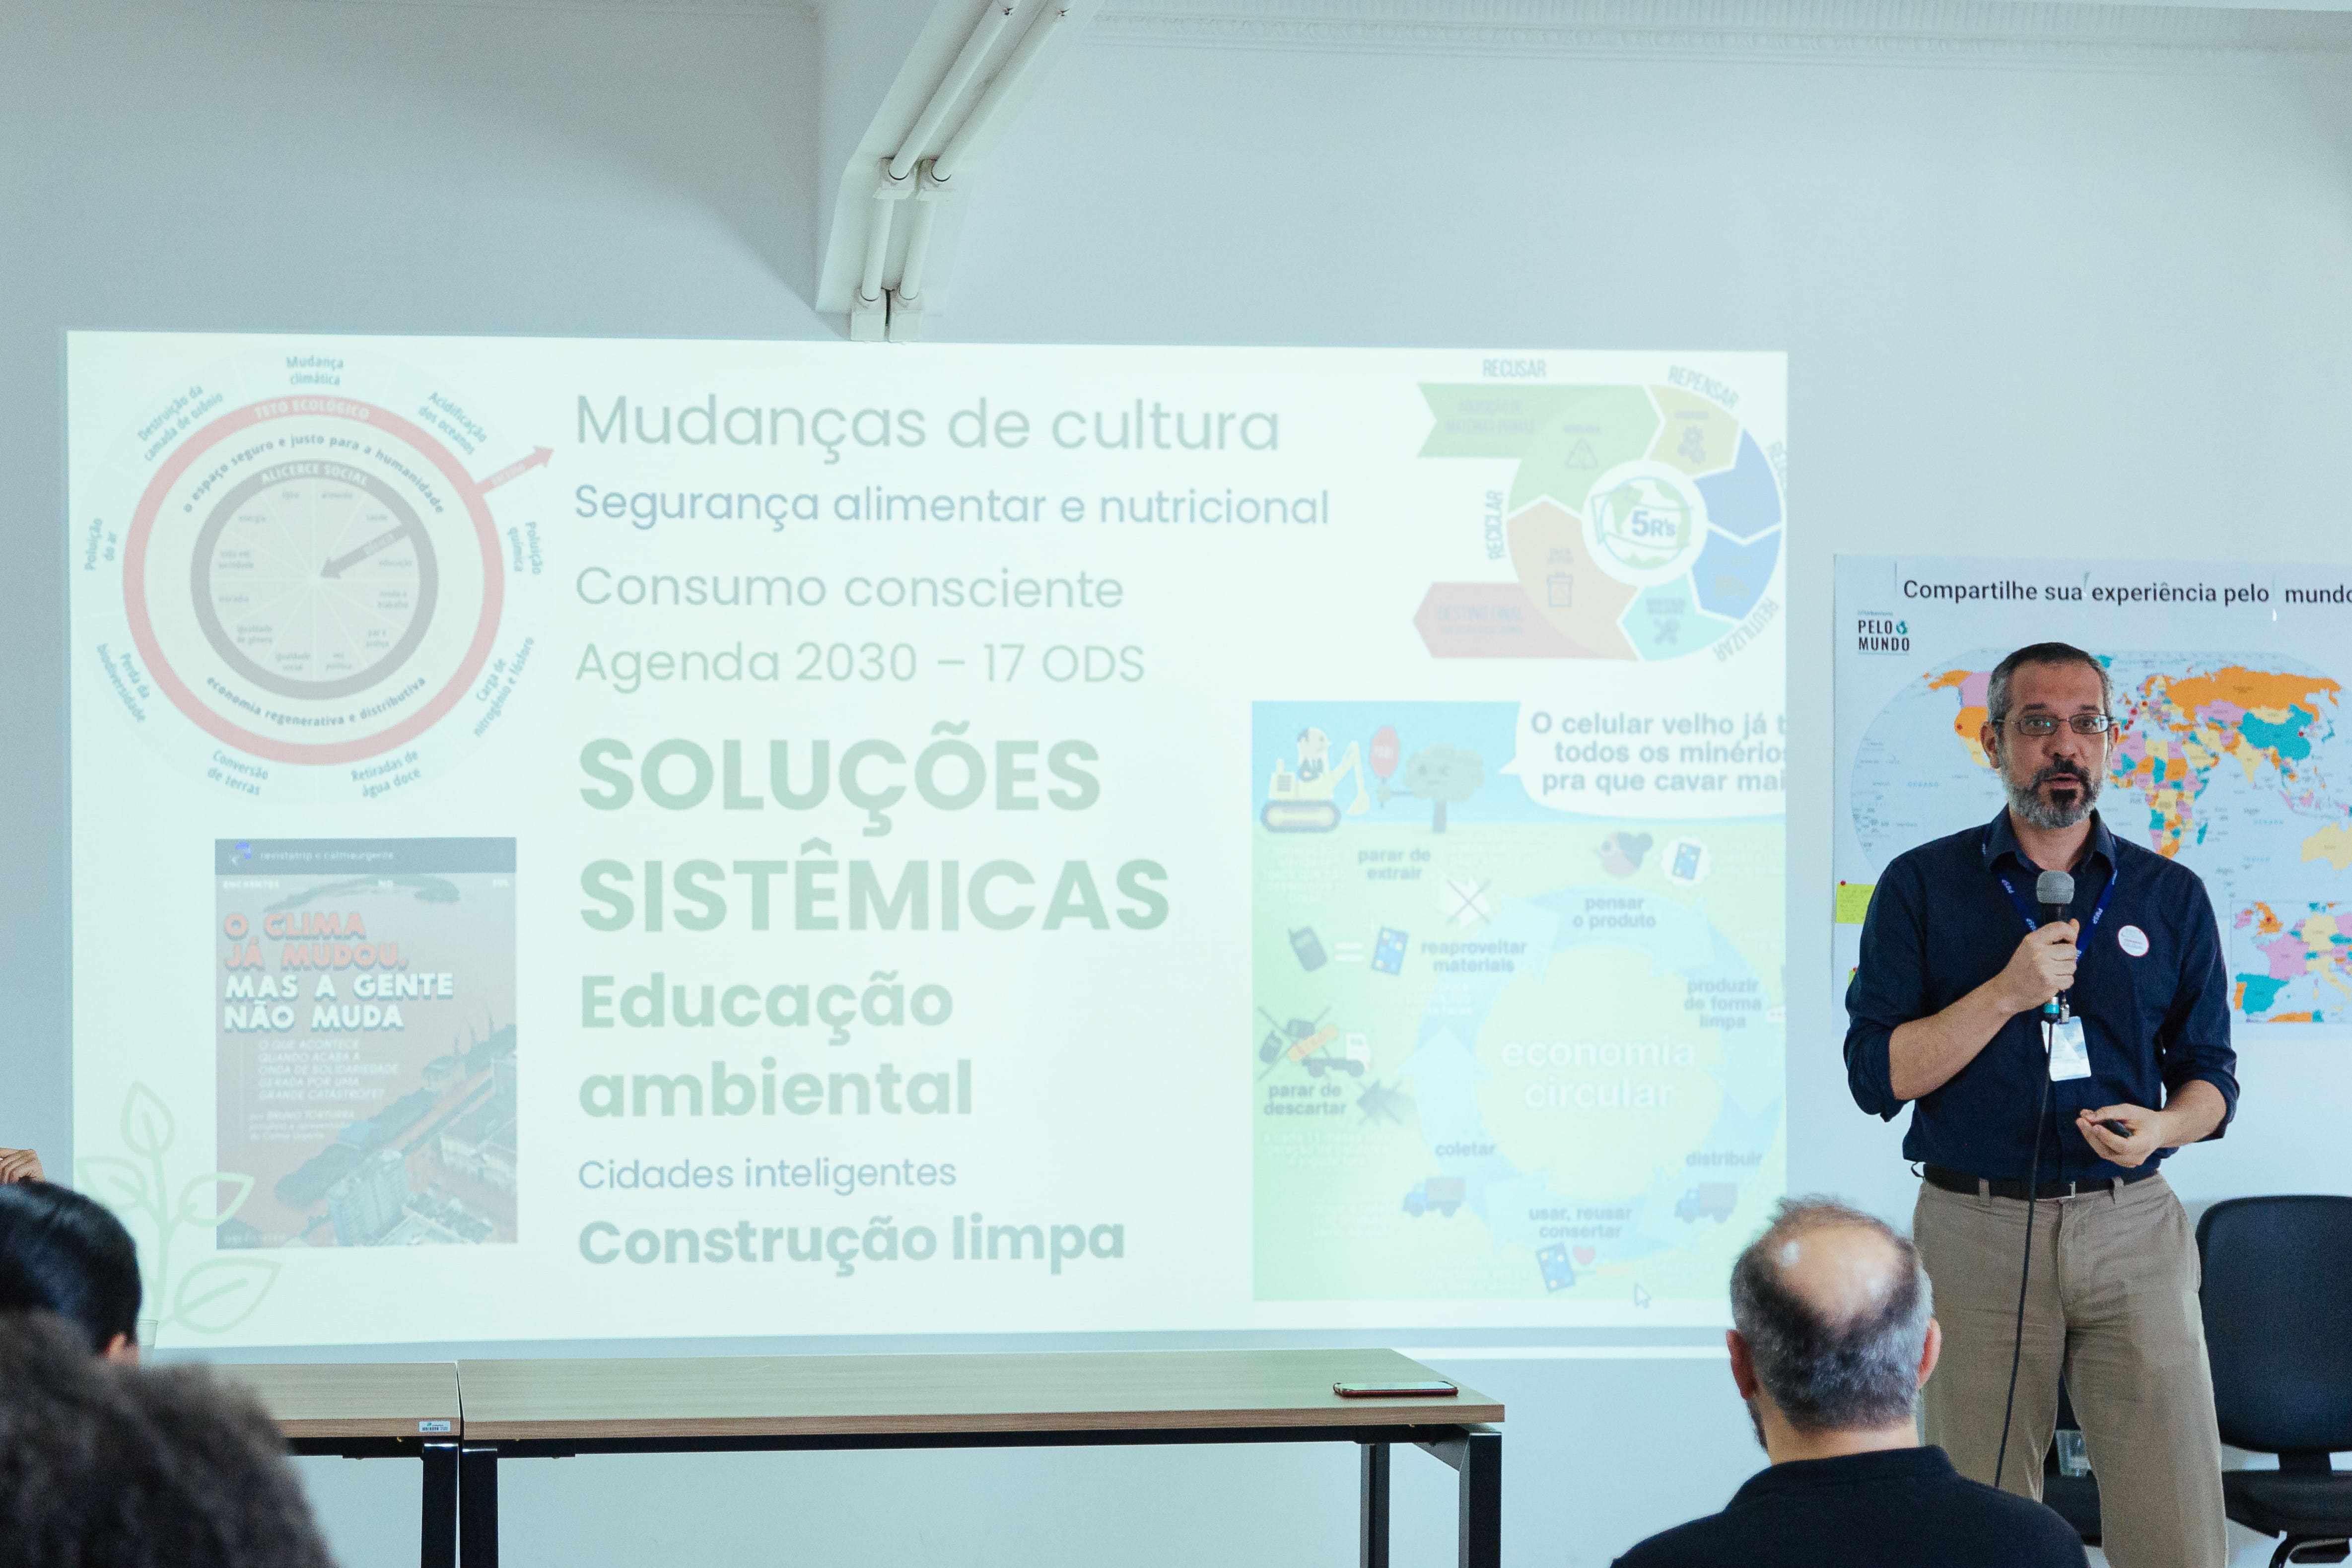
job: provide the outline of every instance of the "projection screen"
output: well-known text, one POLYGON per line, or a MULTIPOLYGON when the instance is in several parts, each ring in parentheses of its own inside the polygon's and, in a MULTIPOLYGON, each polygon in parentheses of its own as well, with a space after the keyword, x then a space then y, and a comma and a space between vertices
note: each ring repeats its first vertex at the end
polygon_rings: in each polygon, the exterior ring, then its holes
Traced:
POLYGON ((651 1336, 1716 1323, 1728 1257, 1782 1189, 1785 363, 1778 354, 931 346, 76 333, 68 344, 76 1176, 132 1225, 166 1347, 651 1336))

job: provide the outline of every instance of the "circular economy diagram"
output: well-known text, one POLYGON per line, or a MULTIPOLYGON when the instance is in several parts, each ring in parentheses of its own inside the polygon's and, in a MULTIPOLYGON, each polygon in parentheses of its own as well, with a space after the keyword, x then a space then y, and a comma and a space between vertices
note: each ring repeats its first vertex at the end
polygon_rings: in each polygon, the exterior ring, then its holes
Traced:
POLYGON ((531 486, 504 487, 543 468, 550 452, 498 438, 465 401, 400 367, 346 355, 240 361, 187 390, 142 434, 146 470, 120 525, 121 599, 108 621, 131 653, 103 649, 119 694, 152 737, 201 758, 209 775, 251 794, 263 780, 291 788, 294 770, 335 769, 351 780, 478 737, 500 714, 528 644, 514 624, 515 591, 540 564, 531 486), (196 737, 173 732, 164 706, 194 727, 196 737), (141 705, 122 682, 163 699, 141 705))

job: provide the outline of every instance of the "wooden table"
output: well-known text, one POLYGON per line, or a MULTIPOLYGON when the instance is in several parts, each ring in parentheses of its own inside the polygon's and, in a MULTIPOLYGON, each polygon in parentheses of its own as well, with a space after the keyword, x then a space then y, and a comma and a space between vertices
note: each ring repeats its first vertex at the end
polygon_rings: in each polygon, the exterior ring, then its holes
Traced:
POLYGON ((363 1458, 392 1456, 421 1459, 424 1472, 420 1560, 423 1568, 456 1568, 462 1414, 457 1363, 372 1364, 299 1364, 217 1365, 214 1372, 259 1398, 295 1453, 363 1458))
POLYGON ((1394 1352, 1276 1350, 1099 1354, 460 1361, 456 1373, 463 1406, 457 1530, 463 1568, 497 1568, 497 1469, 499 1459, 605 1453, 889 1448, 1347 1441, 1361 1445, 1360 1559, 1364 1568, 1387 1568, 1391 1445, 1415 1443, 1457 1470, 1459 1559, 1462 1568, 1498 1568, 1500 1509, 1500 1404, 1469 1388, 1446 1399, 1339 1399, 1333 1382, 1425 1379, 1435 1375, 1394 1352))

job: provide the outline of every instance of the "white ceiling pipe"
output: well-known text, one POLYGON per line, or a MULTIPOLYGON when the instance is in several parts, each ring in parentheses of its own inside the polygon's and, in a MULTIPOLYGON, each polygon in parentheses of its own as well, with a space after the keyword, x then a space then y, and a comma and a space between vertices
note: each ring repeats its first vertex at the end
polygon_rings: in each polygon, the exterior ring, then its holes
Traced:
POLYGON ((1009 59, 993 78, 969 116, 933 161, 932 177, 943 183, 950 179, 973 144, 1024 78, 1055 28, 1067 18, 1067 7, 1055 5, 1032 24, 1009 59))
POLYGON ((894 183, 887 163, 882 166, 870 207, 869 231, 859 290, 861 299, 870 302, 880 299, 894 209, 908 193, 910 183, 901 180, 894 183))
POLYGON ((946 183, 982 131, 1021 83, 1057 25, 1067 17, 1066 7, 1054 6, 1035 19, 940 155, 919 169, 917 204, 897 293, 899 299, 910 306, 919 301, 926 271, 930 237, 940 202, 952 193, 946 183))
POLYGON ((938 201, 921 198, 929 193, 919 193, 912 221, 897 294, 901 302, 912 305, 919 300, 933 225, 938 209, 938 201))
POLYGON ((940 130, 1013 14, 1014 6, 1004 0, 992 0, 888 166, 889 178, 903 181, 912 175, 923 148, 940 130))

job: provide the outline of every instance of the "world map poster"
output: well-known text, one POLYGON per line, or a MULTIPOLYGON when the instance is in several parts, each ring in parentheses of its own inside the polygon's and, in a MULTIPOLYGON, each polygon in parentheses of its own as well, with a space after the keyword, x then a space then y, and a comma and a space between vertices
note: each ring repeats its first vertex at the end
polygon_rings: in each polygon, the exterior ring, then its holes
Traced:
POLYGON ((2352 732, 2347 732, 2344 682, 2352 678, 2352 568, 2179 562, 2092 562, 1840 556, 1837 568, 1836 804, 1832 857, 1833 983, 1841 998, 1853 966, 1871 892, 1887 863, 1909 847, 1991 819, 2003 797, 1980 742, 1991 669, 2012 648, 2041 640, 2066 641, 2095 654, 2110 674, 2118 726, 2099 807, 2112 831, 2199 873, 2221 924, 2235 1026, 2307 1038, 2352 1032, 2352 732))

